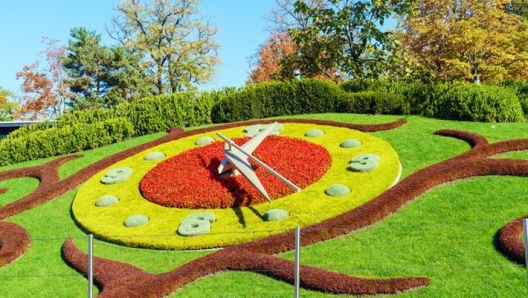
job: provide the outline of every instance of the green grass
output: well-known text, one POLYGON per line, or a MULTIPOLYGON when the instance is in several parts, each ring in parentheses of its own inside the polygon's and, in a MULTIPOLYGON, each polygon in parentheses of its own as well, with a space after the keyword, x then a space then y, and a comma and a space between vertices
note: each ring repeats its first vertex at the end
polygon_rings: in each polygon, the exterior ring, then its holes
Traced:
POLYGON ((0 196, 0 207, 8 204, 19 199, 20 198, 29 194, 37 188, 40 182, 37 179, 29 177, 23 177, 0 182, 0 189, 6 188, 7 192, 1 195, 0 196))
MULTIPOLYGON (((400 294, 395 297, 522 297, 528 295, 528 282, 525 269, 502 256, 494 246, 495 235, 500 227, 517 217, 528 213, 528 178, 491 176, 466 180, 435 188, 407 205, 397 213, 371 227, 346 236, 302 248, 301 259, 303 264, 358 276, 379 277, 426 276, 432 279, 430 286, 400 294)), ((78 228, 71 216, 70 209, 76 189, 54 200, 8 219, 25 227, 32 237, 31 247, 22 258, 7 266, 0 268, 0 286, 2 297, 86 297, 87 280, 65 264, 59 251, 66 237, 74 235, 78 247, 86 251, 87 241, 83 231, 78 228)), ((433 135, 434 131, 441 129, 460 129, 479 133, 491 142, 528 137, 528 123, 480 123, 445 121, 409 116, 409 124, 394 130, 372 134, 390 143, 398 153, 403 166, 403 177, 423 168, 461 153, 470 148, 466 143, 455 139, 433 135)), ((171 297, 293 297, 293 286, 253 272, 227 272, 201 279, 175 292, 171 297)), ((96 256, 126 262, 154 273, 165 272, 211 251, 160 251, 130 248, 95 240, 94 251, 96 256)), ((162 134, 156 134, 85 152, 85 157, 67 163, 61 167, 61 177, 66 177, 102 158, 130 147, 157 138, 162 134)), ((397 116, 374 116, 341 114, 299 115, 303 118, 311 118, 370 124, 402 119, 397 116)), ((10 191, 0 196, 0 205, 24 195, 36 187, 34 179, 23 178, 2 182, 0 188, 9 187, 10 191)), ((300 297, 342 297, 302 289, 300 297)), ((524 151, 499 156, 503 158, 528 159, 528 152, 524 151)), ((41 164, 45 161, 41 160, 0 168, 0 170, 41 164)), ((293 260, 294 252, 287 252, 282 257, 293 260)))

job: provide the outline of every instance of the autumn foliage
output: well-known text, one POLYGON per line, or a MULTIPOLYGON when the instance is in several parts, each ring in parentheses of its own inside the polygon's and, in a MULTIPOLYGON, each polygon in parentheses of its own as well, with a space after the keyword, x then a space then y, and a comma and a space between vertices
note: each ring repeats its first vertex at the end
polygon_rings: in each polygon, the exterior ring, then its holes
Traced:
POLYGON ((403 27, 405 32, 401 35, 402 43, 411 54, 414 60, 432 74, 433 77, 446 80, 459 79, 472 81, 475 76, 479 76, 482 81, 499 81, 505 79, 525 79, 528 75, 528 24, 520 19, 519 15, 507 13, 504 8, 508 1, 502 0, 485 1, 475 0, 454 1, 434 0, 422 0, 417 3, 415 14, 406 18, 403 27))
POLYGON ((25 65, 22 70, 16 73, 16 78, 23 80, 22 87, 23 95, 18 98, 22 105, 16 116, 20 119, 31 120, 53 119, 63 113, 63 106, 69 97, 69 93, 68 86, 63 83, 62 57, 64 57, 65 47, 57 44, 59 40, 43 38, 43 42, 49 46, 39 54, 45 57, 46 65, 41 69, 39 61, 29 65, 25 65))
POLYGON ((292 40, 288 34, 276 32, 272 32, 267 40, 260 48, 253 62, 249 63, 252 70, 249 77, 249 83, 261 83, 283 79, 281 73, 283 69, 281 62, 282 59, 298 51, 297 45, 292 40))

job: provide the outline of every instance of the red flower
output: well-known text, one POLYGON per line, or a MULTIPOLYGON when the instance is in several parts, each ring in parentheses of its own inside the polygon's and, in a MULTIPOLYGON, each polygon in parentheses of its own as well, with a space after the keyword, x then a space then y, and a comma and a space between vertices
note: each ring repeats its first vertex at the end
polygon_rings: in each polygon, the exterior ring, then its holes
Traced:
MULTIPOLYGON (((225 208, 251 206, 267 201, 249 182, 244 176, 222 178, 218 176, 217 170, 223 155, 224 142, 215 142, 209 145, 188 150, 162 162, 148 172, 141 181, 139 187, 142 194, 149 201, 168 207, 189 208, 193 209, 204 208, 225 208)), ((268 136, 254 152, 254 156, 271 167, 276 171, 301 188, 305 187, 318 180, 325 174, 331 164, 331 156, 324 147, 299 139, 284 137, 268 136)), ((290 194, 295 191, 263 168, 252 163, 253 169, 271 198, 276 199, 290 194)), ((239 145, 247 142, 250 138, 233 139, 239 145)))

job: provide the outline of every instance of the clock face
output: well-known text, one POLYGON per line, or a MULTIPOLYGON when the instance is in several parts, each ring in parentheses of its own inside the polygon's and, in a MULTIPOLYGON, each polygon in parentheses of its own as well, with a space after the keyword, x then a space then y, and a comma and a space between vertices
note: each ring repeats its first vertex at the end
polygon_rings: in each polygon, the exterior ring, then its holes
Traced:
MULTIPOLYGON (((326 220, 348 211, 372 199, 387 189, 399 179, 400 165, 397 154, 387 142, 368 134, 346 128, 300 123, 285 123, 277 136, 268 136, 253 154, 302 189, 298 193, 259 166, 252 164, 254 170, 272 199, 270 204, 243 176, 220 178, 217 174, 218 166, 223 155, 224 143, 214 132, 189 136, 157 146, 117 163, 102 171, 90 179, 79 189, 72 206, 74 217, 81 226, 101 239, 129 246, 162 249, 197 249, 223 247, 265 237, 326 220)), ((218 130, 221 134, 242 144, 248 140, 245 130, 253 131, 255 127, 239 127, 218 130)))

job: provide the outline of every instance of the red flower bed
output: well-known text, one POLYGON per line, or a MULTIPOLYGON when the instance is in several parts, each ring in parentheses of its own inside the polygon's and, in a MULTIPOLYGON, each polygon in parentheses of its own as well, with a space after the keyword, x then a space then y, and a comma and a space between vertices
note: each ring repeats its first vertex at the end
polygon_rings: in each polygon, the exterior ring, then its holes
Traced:
MULTIPOLYGON (((243 175, 224 178, 218 176, 217 170, 223 156, 224 142, 215 142, 206 146, 192 149, 177 155, 160 163, 146 174, 140 183, 140 191, 147 200, 163 206, 194 209, 201 208, 224 208, 250 206, 267 201, 250 183, 243 175)), ((253 155, 298 186, 303 188, 320 179, 326 172, 331 164, 331 158, 329 153, 324 147, 299 139, 285 137, 269 136, 258 146, 253 155)), ((294 193, 293 189, 263 168, 250 162, 256 174, 271 198, 276 199, 294 193)), ((233 139, 237 144, 242 145, 251 138, 233 139)))

